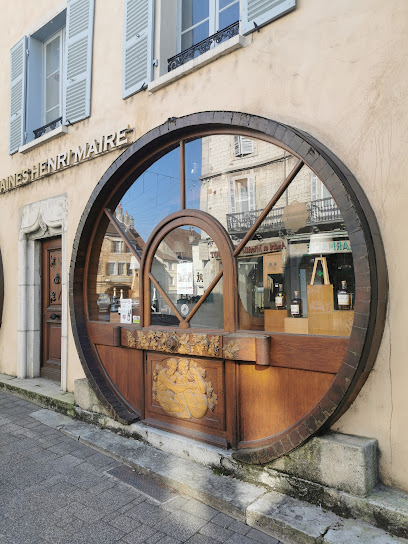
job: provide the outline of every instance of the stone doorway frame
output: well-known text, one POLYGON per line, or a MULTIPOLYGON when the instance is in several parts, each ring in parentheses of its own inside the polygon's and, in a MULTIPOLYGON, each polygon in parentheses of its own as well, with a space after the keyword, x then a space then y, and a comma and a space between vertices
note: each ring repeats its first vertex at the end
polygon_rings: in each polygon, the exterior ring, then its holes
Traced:
POLYGON ((18 378, 32 378, 40 376, 41 350, 41 240, 56 236, 61 236, 62 248, 62 275, 61 348, 61 391, 67 391, 67 338, 68 316, 68 295, 67 291, 68 277, 67 244, 68 209, 67 195, 63 194, 36 202, 28 204, 20 208, 19 219, 18 264, 18 359, 17 370, 18 378))

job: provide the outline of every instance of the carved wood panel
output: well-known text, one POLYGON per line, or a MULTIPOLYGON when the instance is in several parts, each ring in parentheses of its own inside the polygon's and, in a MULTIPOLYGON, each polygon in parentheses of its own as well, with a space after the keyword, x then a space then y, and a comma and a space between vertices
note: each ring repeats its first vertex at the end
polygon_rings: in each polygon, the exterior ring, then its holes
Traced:
POLYGON ((223 361, 166 355, 147 352, 146 395, 146 416, 181 426, 209 432, 209 429, 225 430, 224 385, 224 365, 223 361))

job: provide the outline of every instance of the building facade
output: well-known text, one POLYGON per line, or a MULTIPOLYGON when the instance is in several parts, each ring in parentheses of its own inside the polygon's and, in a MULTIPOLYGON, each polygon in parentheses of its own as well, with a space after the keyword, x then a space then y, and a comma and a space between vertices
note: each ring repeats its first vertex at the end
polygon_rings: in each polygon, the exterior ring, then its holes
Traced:
POLYGON ((265 463, 293 449, 324 428, 377 439, 380 450, 380 477, 385 484, 408 491, 406 420, 406 336, 404 332, 403 229, 406 122, 406 51, 408 8, 402 0, 346 2, 291 0, 264 3, 254 0, 129 0, 107 3, 102 0, 39 0, 29 13, 22 0, 16 0, 0 39, 4 78, 0 86, 3 140, 0 179, 0 248, 3 261, 4 298, 0 333, 0 372, 29 379, 39 375, 59 382, 63 390, 74 391, 76 379, 87 377, 96 394, 115 418, 128 423, 139 419, 159 428, 234 450, 235 458, 251 463, 265 463))

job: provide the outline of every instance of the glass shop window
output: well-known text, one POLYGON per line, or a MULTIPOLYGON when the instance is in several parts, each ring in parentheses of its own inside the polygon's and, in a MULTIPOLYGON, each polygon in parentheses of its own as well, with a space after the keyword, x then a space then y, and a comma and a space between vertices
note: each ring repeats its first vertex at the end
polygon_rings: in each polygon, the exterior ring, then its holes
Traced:
POLYGON ((140 322, 140 299, 142 295, 142 277, 146 278, 144 299, 150 307, 150 324, 164 326, 179 326, 180 322, 196 328, 223 328, 224 320, 223 290, 225 283, 234 279, 225 277, 219 250, 215 242, 207 232, 191 224, 180 224, 165 234, 156 247, 150 270, 140 270, 146 242, 157 225, 167 216, 184 208, 204 212, 216 220, 217 229, 231 238, 231 258, 235 260, 237 275, 235 290, 238 313, 237 330, 283 333, 349 336, 352 328, 355 284, 352 251, 342 215, 334 199, 319 178, 305 165, 298 167, 298 158, 279 146, 263 140, 245 137, 255 151, 235 160, 234 152, 238 135, 216 134, 184 142, 184 178, 181 179, 180 150, 178 146, 154 162, 140 175, 126 184, 126 188, 106 210, 105 220, 92 247, 94 274, 88 277, 88 311, 91 319, 116 322, 121 299, 131 299, 135 324, 140 322), (119 263, 115 254, 121 253, 119 263))
POLYGON ((203 210, 215 217, 226 229, 235 247, 239 248, 249 231, 254 231, 237 253, 239 328, 243 330, 348 336, 353 322, 354 276, 351 247, 340 210, 325 186, 307 166, 303 166, 280 197, 271 204, 272 199, 297 162, 297 158, 280 147, 261 140, 254 140, 257 153, 241 157, 235 171, 230 157, 237 149, 237 136, 212 135, 186 143, 186 189, 187 207, 203 210), (267 206, 269 211, 262 220, 261 215, 267 206))

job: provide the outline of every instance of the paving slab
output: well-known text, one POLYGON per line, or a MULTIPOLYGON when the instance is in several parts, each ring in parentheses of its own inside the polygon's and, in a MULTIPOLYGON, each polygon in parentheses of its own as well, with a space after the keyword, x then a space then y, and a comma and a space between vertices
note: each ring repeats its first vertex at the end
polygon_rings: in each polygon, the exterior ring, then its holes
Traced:
POLYGON ((247 507, 266 492, 265 488, 221 475, 217 475, 209 468, 184 459, 177 458, 165 452, 157 450, 143 443, 126 438, 106 430, 99 429, 91 425, 73 420, 67 416, 48 410, 44 409, 31 414, 36 420, 62 432, 83 443, 121 462, 135 467, 138 471, 151 476, 182 493, 202 501, 208 505, 233 516, 240 521, 245 521, 247 507))
POLYGON ((322 544, 403 544, 407 544, 408 540, 392 536, 384 531, 365 523, 354 520, 342 520, 340 523, 330 528, 324 536, 322 544))
POLYGON ((274 537, 279 538, 282 542, 290 544, 294 542, 301 544, 313 544, 333 526, 340 522, 341 518, 330 512, 324 512, 323 510, 304 502, 279 493, 267 493, 248 507, 246 520, 248 525, 264 531, 274 537))

